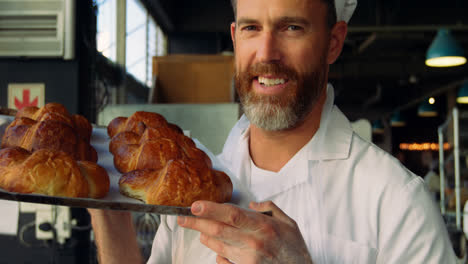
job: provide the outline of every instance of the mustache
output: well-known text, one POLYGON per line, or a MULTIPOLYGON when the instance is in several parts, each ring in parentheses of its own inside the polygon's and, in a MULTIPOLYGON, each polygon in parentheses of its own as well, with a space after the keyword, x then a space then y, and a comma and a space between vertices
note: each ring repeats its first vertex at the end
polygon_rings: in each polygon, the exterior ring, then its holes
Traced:
POLYGON ((272 62, 270 63, 257 63, 250 66, 249 65, 248 69, 244 72, 237 73, 249 78, 247 79, 252 79, 258 76, 263 75, 271 75, 289 79, 290 80, 297 80, 299 74, 295 70, 281 63, 277 62, 272 62))

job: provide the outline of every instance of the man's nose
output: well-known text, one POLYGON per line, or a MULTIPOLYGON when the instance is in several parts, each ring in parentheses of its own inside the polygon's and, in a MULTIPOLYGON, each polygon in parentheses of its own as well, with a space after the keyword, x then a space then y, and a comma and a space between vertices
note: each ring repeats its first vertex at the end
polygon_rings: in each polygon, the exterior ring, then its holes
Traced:
POLYGON ((259 40, 257 54, 256 52, 257 61, 260 62, 266 63, 278 61, 281 59, 281 55, 279 43, 275 36, 272 32, 264 32, 259 40))

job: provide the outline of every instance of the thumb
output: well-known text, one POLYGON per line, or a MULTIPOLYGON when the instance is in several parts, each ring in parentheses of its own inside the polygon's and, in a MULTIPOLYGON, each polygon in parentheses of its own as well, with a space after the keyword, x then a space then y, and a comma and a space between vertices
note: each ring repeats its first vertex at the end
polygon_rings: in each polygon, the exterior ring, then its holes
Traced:
POLYGON ((272 216, 284 222, 291 223, 293 222, 291 218, 284 213, 278 206, 271 201, 268 201, 264 202, 259 202, 261 203, 254 202, 250 202, 249 207, 251 207, 249 208, 258 212, 265 212, 270 211, 272 212, 272 216))

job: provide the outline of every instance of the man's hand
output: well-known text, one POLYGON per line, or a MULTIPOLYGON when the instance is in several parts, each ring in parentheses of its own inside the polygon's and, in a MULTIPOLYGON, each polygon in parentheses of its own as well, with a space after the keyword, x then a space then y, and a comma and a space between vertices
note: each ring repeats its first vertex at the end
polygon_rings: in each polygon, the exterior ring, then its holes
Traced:
POLYGON ((270 263, 312 263, 307 247, 295 221, 288 216, 272 202, 257 203, 251 202, 249 207, 256 211, 248 211, 232 205, 221 204, 205 201, 198 201, 192 204, 192 213, 199 217, 178 217, 178 224, 183 227, 201 231, 200 241, 218 254, 217 263, 270 263), (272 211, 273 215, 267 216, 257 212, 272 211))

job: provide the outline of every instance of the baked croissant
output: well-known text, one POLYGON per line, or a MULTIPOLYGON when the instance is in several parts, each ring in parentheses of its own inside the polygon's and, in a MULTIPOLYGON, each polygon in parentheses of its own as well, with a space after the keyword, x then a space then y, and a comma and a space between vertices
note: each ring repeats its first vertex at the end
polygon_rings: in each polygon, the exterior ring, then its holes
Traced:
POLYGON ((48 120, 37 122, 31 119, 23 117, 19 117, 14 120, 6 129, 3 137, 1 146, 2 148, 11 147, 20 147, 32 152, 36 151, 43 148, 63 151, 71 155, 77 160, 85 160, 95 162, 97 161, 97 153, 95 149, 81 137, 77 133, 72 127, 63 122, 52 120, 48 120))
POLYGON ((213 170, 211 161, 207 154, 198 148, 190 138, 185 136, 180 128, 176 125, 169 123, 160 114, 145 112, 137 112, 128 118, 119 117, 110 122, 107 133, 112 137, 108 150, 114 155, 114 164, 117 170, 124 173, 119 182, 119 187, 122 194, 152 204, 179 206, 190 206, 195 200, 209 200, 222 203, 230 200, 232 193, 232 184, 229 178, 224 172, 213 170))
POLYGON ((16 113, 16 118, 26 117, 34 120, 38 122, 48 120, 53 120, 61 122, 66 124, 75 129, 76 132, 88 143, 90 142, 92 131, 92 127, 88 120, 84 117, 80 115, 71 115, 63 105, 58 103, 49 103, 40 108, 33 106, 23 108, 16 113))
POLYGON ((164 138, 158 138, 160 139, 153 140, 140 145, 136 144, 127 145, 123 145, 118 148, 114 154, 114 163, 115 167, 119 172, 124 173, 140 169, 154 169, 158 170, 163 168, 169 160, 177 159, 181 159, 183 156, 181 148, 172 140, 164 138))
POLYGON ((119 172, 124 173, 141 169, 151 169, 160 170, 171 160, 183 159, 186 160, 193 160, 203 164, 210 168, 212 166, 210 158, 202 151, 195 147, 188 147, 184 148, 171 139, 165 138, 156 138, 158 139, 146 141, 141 144, 125 144, 118 147, 114 153, 114 163, 115 167, 119 172))
POLYGON ((162 115, 155 113, 150 112, 138 111, 128 118, 124 117, 118 117, 112 120, 107 127, 108 131, 108 135, 112 138, 117 134, 124 131, 130 131, 140 135, 144 132, 147 127, 156 128, 164 126, 168 126, 168 122, 166 120, 162 115))
POLYGON ((119 172, 124 173, 140 169, 154 169, 159 170, 163 168, 168 161, 176 159, 196 160, 206 165, 211 168, 211 161, 205 153, 197 148, 194 142, 188 137, 184 135, 182 131, 177 125, 168 123, 161 115, 155 113, 145 112, 137 112, 127 119, 125 128, 122 124, 117 134, 114 133, 119 123, 123 124, 123 117, 118 117, 111 121, 108 127, 108 133, 113 136, 109 145, 109 150, 114 156, 114 165, 119 172))
POLYGON ((138 170, 123 174, 119 181, 119 188, 121 193, 127 196, 144 201, 145 203, 150 204, 187 207, 197 200, 208 200, 220 203, 228 202, 231 198, 233 189, 232 183, 228 176, 223 172, 214 170, 202 164, 185 160, 171 160, 162 169, 158 170, 150 169, 138 170))
POLYGON ((127 131, 121 132, 114 136, 111 140, 109 144, 109 151, 113 154, 116 152, 117 148, 123 145, 136 144, 142 144, 145 142, 153 140, 160 138, 164 138, 171 139, 183 148, 196 147, 195 143, 188 137, 184 135, 176 129, 172 127, 168 126, 163 126, 156 128, 146 128, 144 132, 140 135, 136 133, 131 131, 127 131))
POLYGON ((22 193, 34 193, 55 196, 101 198, 107 195, 110 183, 108 174, 105 169, 94 163, 86 161, 75 161, 73 157, 64 152, 47 149, 41 149, 31 153, 21 148, 6 148, 0 150, 0 187, 8 191, 22 193))

